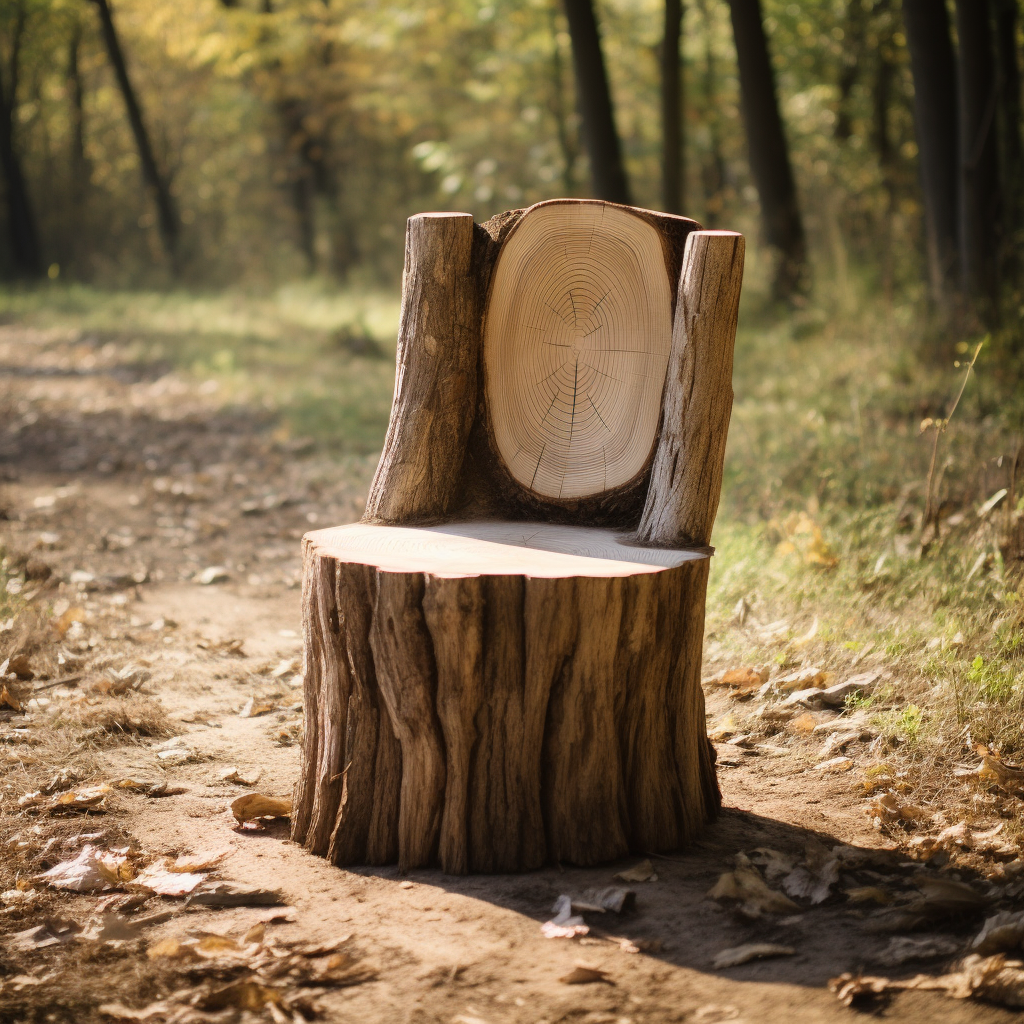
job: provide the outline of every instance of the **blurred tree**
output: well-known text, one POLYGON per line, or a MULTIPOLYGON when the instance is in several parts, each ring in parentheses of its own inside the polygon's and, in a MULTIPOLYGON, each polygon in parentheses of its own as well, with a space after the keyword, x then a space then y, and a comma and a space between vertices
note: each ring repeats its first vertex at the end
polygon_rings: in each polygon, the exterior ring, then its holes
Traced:
POLYGON ((1003 255, 1005 275, 1009 280, 1016 280, 1021 268, 1019 249, 1024 239, 1024 143, 1022 139, 1021 78, 1018 37, 1019 15, 1018 0, 994 0, 995 14, 995 32, 1000 110, 999 131, 1002 144, 1002 164, 1003 196, 1006 207, 1004 221, 1003 255))
POLYGON ((834 134, 838 140, 844 142, 850 139, 852 132, 852 108, 851 95, 864 62, 867 24, 868 20, 867 11, 863 0, 848 0, 844 17, 842 59, 838 80, 838 100, 834 134))
POLYGON ((0 165, 3 169, 7 215, 7 225, 15 273, 19 276, 34 277, 43 274, 43 263, 35 217, 24 174, 16 137, 14 113, 16 109, 27 14, 24 0, 5 5, 4 31, 7 53, 6 67, 0 74, 0 165))
POLYGON ((959 57, 960 171, 960 238, 961 272, 964 289, 983 318, 990 320, 996 315, 999 283, 999 221, 1002 211, 999 171, 998 125, 997 112, 998 99, 989 0, 956 0, 956 21, 959 57))
POLYGON ((563 0, 571 38, 577 96, 595 196, 607 201, 627 204, 631 202, 628 181, 622 158, 620 141, 616 127, 612 100, 601 45, 600 35, 592 0, 563 0))
POLYGON ((685 157, 682 114, 684 99, 684 88, 680 48, 683 17, 683 0, 664 0, 664 31, 660 48, 662 133, 662 201, 665 212, 682 214, 685 201, 685 157))
POLYGON ((958 272, 960 221, 959 213, 957 73, 945 0, 903 0, 902 7, 914 81, 914 115, 925 210, 929 275, 932 298, 937 304, 948 304, 953 289, 959 282, 958 272))
POLYGON ((736 48, 741 92, 741 103, 748 144, 751 169, 759 193, 767 243, 778 252, 773 291, 778 299, 789 299, 802 289, 806 257, 806 242, 786 140, 778 105, 775 80, 762 19, 760 0, 729 0, 736 48))
POLYGON ((176 206, 169 183, 158 163, 137 95, 130 79, 120 41, 113 20, 112 13, 108 0, 90 0, 97 6, 104 43, 122 95, 137 148, 145 183, 151 193, 157 208, 159 229, 164 248, 173 269, 178 269, 178 244, 180 232, 180 223, 176 206))
POLYGON ((704 221, 707 228, 714 228, 718 225, 724 202, 723 194, 726 178, 726 162, 723 154, 719 104, 717 95, 719 74, 713 46, 713 29, 707 0, 696 0, 701 13, 703 32, 702 119, 707 135, 707 152, 701 163, 701 178, 705 200, 704 221))

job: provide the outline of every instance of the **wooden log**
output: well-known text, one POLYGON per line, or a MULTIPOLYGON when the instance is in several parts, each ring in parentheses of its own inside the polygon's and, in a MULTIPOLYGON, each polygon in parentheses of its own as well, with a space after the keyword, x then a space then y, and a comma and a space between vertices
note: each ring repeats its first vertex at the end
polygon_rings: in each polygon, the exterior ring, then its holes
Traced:
POLYGON ((687 238, 673 327, 672 346, 664 392, 662 422, 653 462, 646 501, 637 534, 638 543, 672 546, 709 543, 719 502, 728 429, 732 405, 732 365, 744 256, 744 236, 726 231, 698 231, 687 238))
MULTIPOLYGON (((400 774, 400 803, 390 856, 402 869, 437 864, 448 872, 528 870, 551 860, 590 865, 632 852, 660 852, 685 846, 718 811, 718 791, 704 727, 700 666, 707 553, 626 546, 610 531, 540 524, 474 522, 421 529, 357 524, 307 535, 307 663, 315 740, 305 743, 294 816, 296 840, 319 852, 324 846, 319 821, 331 799, 316 792, 332 785, 338 762, 344 778, 329 855, 337 864, 380 863, 387 844, 373 838, 375 805, 400 774), (338 716, 346 693, 348 726, 339 758, 324 719, 338 716), (399 742, 399 765, 380 762, 382 740, 393 731, 399 742), (384 707, 388 721, 371 729, 374 706, 384 707), (314 580, 339 581, 331 599, 328 588, 314 580)), ((394 805, 383 816, 394 830, 394 805)))
POLYGON ((478 279, 474 267, 474 223, 470 213, 428 213, 410 217, 407 226, 403 298, 398 340, 396 383, 390 421, 383 452, 369 491, 364 521, 387 523, 432 521, 443 518, 452 505, 476 404, 478 354, 480 345, 478 279))
POLYGON ((481 404, 471 433, 459 491, 464 496, 459 515, 535 519, 573 524, 635 526, 642 509, 658 423, 679 276, 687 236, 700 225, 687 218, 591 200, 547 201, 494 219, 483 227, 494 242, 480 254, 481 294, 486 296, 483 331, 481 404))

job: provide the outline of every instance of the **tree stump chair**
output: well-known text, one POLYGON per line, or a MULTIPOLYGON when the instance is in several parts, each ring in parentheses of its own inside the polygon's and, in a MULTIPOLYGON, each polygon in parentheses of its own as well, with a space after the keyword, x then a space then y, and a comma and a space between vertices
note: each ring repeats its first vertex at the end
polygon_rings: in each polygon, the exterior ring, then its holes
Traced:
POLYGON ((554 861, 588 865, 634 853, 676 850, 695 837, 721 806, 712 748, 707 738, 700 673, 710 535, 718 504, 732 395, 731 376, 745 241, 738 233, 702 230, 693 220, 595 201, 555 200, 476 224, 468 213, 427 213, 408 220, 395 393, 386 441, 361 523, 308 533, 304 539, 304 723, 301 772, 294 798, 292 838, 339 865, 439 866, 448 873, 520 871, 554 861))

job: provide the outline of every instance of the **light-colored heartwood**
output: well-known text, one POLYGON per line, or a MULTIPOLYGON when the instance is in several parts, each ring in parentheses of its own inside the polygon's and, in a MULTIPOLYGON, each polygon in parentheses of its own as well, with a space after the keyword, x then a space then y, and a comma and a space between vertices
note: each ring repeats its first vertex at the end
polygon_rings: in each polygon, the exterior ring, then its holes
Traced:
POLYGON ((530 490, 549 498, 575 498, 607 491, 631 480, 645 468, 655 440, 672 331, 672 295, 661 237, 652 225, 622 208, 596 203, 548 203, 527 213, 504 243, 495 268, 484 327, 484 392, 496 449, 514 478, 530 490))

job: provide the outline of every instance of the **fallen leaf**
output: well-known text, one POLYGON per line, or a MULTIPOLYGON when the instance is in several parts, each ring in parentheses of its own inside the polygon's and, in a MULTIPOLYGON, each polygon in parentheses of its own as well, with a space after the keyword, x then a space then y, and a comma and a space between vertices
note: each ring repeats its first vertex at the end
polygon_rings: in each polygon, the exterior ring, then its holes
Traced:
POLYGON ((881 905, 888 905, 892 903, 894 898, 891 893, 877 886, 862 886, 844 890, 850 901, 855 903, 864 902, 872 902, 881 905))
POLYGON ((740 855, 741 861, 735 870, 723 873, 716 884, 707 894, 713 899, 736 899, 745 907, 757 914, 762 912, 771 913, 790 913, 799 911, 799 906, 783 894, 769 887, 746 857, 740 855))
POLYGON ((927 812, 919 806, 903 801, 897 794, 890 791, 881 795, 871 802, 864 812, 876 818, 882 823, 894 823, 900 821, 909 821, 918 820, 927 816, 927 812))
POLYGON ((891 939, 889 943, 875 958, 880 965, 887 967, 899 967, 905 963, 954 956, 962 947, 962 942, 949 936, 928 936, 918 937, 898 936, 891 939))
POLYGON ((818 722, 810 712, 804 712, 789 723, 788 728, 798 734, 807 735, 812 733, 818 722))
POLYGON ((210 851, 194 854, 182 854, 173 862, 166 865, 167 871, 174 873, 188 873, 208 870, 216 866, 233 853, 233 848, 229 847, 216 851, 210 851))
POLYGON ((292 798, 280 798, 267 796, 260 794, 247 794, 236 799, 231 803, 230 808, 233 815, 238 822, 242 823, 264 817, 289 817, 292 809, 292 798))
POLYGON ((166 1001, 159 1001, 150 1004, 146 1007, 137 1010, 126 1007, 119 1003, 111 1003, 101 1004, 98 1008, 99 1012, 105 1016, 121 1021, 146 1021, 156 1017, 167 1017, 180 1008, 166 1001))
POLYGON ((228 569, 223 566, 209 566, 201 571, 195 578, 198 584, 206 586, 227 581, 230 576, 228 569))
POLYGON ((541 925, 542 934, 547 938, 572 938, 589 934, 589 928, 585 923, 583 917, 579 915, 574 915, 571 897, 564 894, 558 897, 552 910, 553 918, 541 925))
POLYGON ((283 905, 285 901, 280 890, 274 890, 246 887, 227 882, 210 883, 194 893, 188 898, 186 906, 234 907, 239 906, 276 906, 283 905))
POLYGON ((77 938, 82 931, 81 926, 74 921, 61 918, 47 918, 44 922, 23 931, 14 933, 11 937, 11 944, 14 949, 25 951, 59 945, 63 945, 77 938))
POLYGON ((609 887, 601 889, 589 889, 583 892, 580 896, 571 898, 572 910, 579 912, 596 912, 603 913, 607 911, 618 913, 632 909, 635 905, 635 894, 632 890, 613 887, 609 887))
POLYGON ((606 971, 578 963, 571 972, 559 979, 562 983, 573 985, 579 984, 602 983, 613 984, 606 971))
POLYGON ((243 937, 243 942, 247 944, 259 944, 263 942, 266 930, 266 922, 260 921, 249 928, 243 937))
POLYGON ((720 951, 714 958, 712 963, 713 969, 722 969, 737 966, 753 960, 794 955, 796 950, 791 947, 767 943, 751 943, 720 951))
POLYGON ((815 765, 812 770, 828 773, 844 772, 853 768, 855 763, 850 757, 844 756, 839 756, 815 765))
POLYGON ((653 867, 651 860, 645 859, 633 867, 618 873, 613 876, 616 879, 628 882, 634 882, 657 881, 658 877, 653 867))
POLYGON ((59 863, 41 875, 40 879, 55 888, 79 892, 90 892, 106 890, 125 881, 121 877, 121 869, 128 861, 127 855, 118 855, 101 850, 93 845, 86 843, 75 858, 59 863))
POLYGON ((970 950, 975 953, 988 954, 1018 950, 1024 943, 1024 911, 1003 911, 985 920, 982 929, 970 944, 970 950))
POLYGON ((170 870, 160 865, 150 865, 138 874, 133 881, 134 886, 156 895, 172 897, 186 896, 194 891, 198 885, 205 880, 205 876, 197 873, 186 873, 170 870))
POLYGON ((6 684, 0 685, 0 707, 6 707, 16 712, 20 712, 23 710, 21 702, 11 693, 6 684))
POLYGON ((709 730, 708 735, 712 741, 720 741, 734 735, 740 731, 734 716, 731 713, 726 715, 722 718, 709 730))
POLYGON ((266 985, 254 980, 243 980, 202 993, 195 1002, 196 1006, 204 1010, 217 1010, 231 1008, 254 1011, 261 1009, 269 1004, 281 1005, 283 1001, 283 994, 281 990, 266 985))
POLYGON ((811 666, 787 674, 774 681, 774 685, 777 690, 788 693, 813 687, 820 687, 827 679, 826 673, 816 666, 811 666))
POLYGON ((813 904, 818 904, 827 899, 831 892, 831 887, 839 880, 839 857, 817 840, 812 840, 806 844, 804 863, 796 867, 782 882, 782 887, 787 894, 799 898, 807 899, 813 904))
POLYGON ((244 774, 235 766, 232 766, 219 772, 217 777, 222 781, 249 787, 254 786, 258 780, 260 773, 248 773, 244 774))
POLYGON ((1003 787, 1014 791, 1024 789, 1024 770, 1013 768, 1005 764, 1002 760, 988 754, 984 754, 976 773, 981 780, 994 782, 1003 787))

